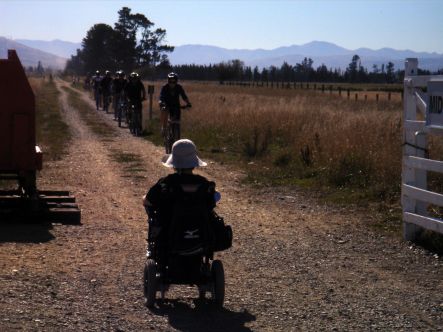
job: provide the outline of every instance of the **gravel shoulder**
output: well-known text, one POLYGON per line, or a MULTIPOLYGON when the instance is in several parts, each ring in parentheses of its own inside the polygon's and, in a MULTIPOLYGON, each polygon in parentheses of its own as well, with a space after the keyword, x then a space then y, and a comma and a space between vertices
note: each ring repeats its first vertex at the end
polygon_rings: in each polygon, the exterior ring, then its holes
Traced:
MULTIPOLYGON (((168 294, 165 302, 152 311, 143 306, 142 275, 145 254, 146 218, 140 199, 148 188, 169 171, 160 164, 162 149, 142 139, 132 137, 126 128, 118 129, 110 114, 97 111, 100 121, 116 128, 114 137, 101 137, 94 133, 82 119, 78 111, 68 104, 66 92, 60 89, 63 114, 74 136, 67 157, 47 164, 39 177, 39 187, 43 189, 67 189, 74 194, 82 210, 82 226, 53 225, 15 226, 0 225, 0 330, 79 331, 145 331, 202 331, 395 330, 443 330, 443 259, 394 237, 375 232, 366 225, 374 212, 327 206, 302 191, 271 188, 254 189, 241 184, 242 172, 212 162, 199 173, 215 181, 223 197, 217 210, 234 229, 234 247, 218 255, 225 265, 226 281, 226 304, 222 311, 196 301, 197 289, 185 287, 174 287, 168 294), (130 162, 119 162, 115 156, 133 156, 130 162)), ((87 94, 83 93, 83 98, 93 105, 87 94)), ((66 84, 58 81, 58 87, 66 84)))

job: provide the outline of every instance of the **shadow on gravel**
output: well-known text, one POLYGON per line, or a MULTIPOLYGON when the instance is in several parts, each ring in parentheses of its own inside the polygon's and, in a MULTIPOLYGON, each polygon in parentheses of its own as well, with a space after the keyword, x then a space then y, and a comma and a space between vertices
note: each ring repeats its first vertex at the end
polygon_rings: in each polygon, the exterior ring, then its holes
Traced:
POLYGON ((239 312, 234 312, 224 308, 220 309, 215 307, 206 301, 194 300, 195 307, 178 300, 165 300, 159 304, 158 308, 152 309, 152 313, 161 316, 167 316, 169 320, 169 324, 174 328, 181 331, 199 332, 208 331, 253 331, 244 325, 248 322, 255 321, 256 317, 247 311, 239 312))
POLYGON ((19 223, 21 224, 0 224, 0 243, 14 242, 25 243, 42 243, 51 241, 55 238, 50 231, 52 227, 51 223, 27 224, 19 223))

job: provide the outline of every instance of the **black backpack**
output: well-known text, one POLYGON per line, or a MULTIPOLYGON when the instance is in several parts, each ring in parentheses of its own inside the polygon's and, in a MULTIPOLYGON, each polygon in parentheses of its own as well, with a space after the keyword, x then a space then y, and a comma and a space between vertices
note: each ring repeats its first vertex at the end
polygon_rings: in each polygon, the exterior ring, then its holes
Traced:
POLYGON ((212 209, 208 205, 208 183, 204 183, 188 186, 197 188, 194 190, 185 190, 187 185, 177 184, 172 187, 172 195, 171 220, 169 226, 169 239, 168 244, 169 250, 172 254, 187 255, 198 255, 206 253, 213 247, 214 240, 214 236, 211 224, 210 226, 212 209))

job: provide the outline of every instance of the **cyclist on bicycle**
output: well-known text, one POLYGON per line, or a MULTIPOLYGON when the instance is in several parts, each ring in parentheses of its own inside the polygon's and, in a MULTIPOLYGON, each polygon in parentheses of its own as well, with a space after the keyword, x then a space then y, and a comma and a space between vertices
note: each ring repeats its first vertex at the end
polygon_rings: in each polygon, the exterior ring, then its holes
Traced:
POLYGON ((121 101, 122 96, 122 92, 123 92, 127 83, 127 81, 125 77, 125 73, 121 70, 116 73, 117 74, 113 82, 113 92, 114 120, 117 120, 118 114, 119 105, 121 101))
MULTIPOLYGON (((162 127, 161 128, 163 136, 164 132, 167 125, 168 118, 175 121, 180 121, 181 112, 180 99, 180 95, 186 103, 187 108, 192 106, 182 86, 178 82, 178 76, 175 72, 168 73, 168 83, 163 86, 160 93, 159 103, 161 110, 161 116, 160 118, 162 127)), ((180 131, 178 127, 177 137, 174 138, 174 141, 180 139, 180 131)))
POLYGON ((111 88, 112 82, 113 80, 111 76, 111 72, 107 70, 105 73, 105 78, 104 76, 100 83, 102 91, 103 97, 103 111, 108 112, 109 104, 109 99, 111 95, 111 88))
POLYGON ((96 104, 96 110, 99 110, 99 108, 101 104, 101 82, 102 78, 98 69, 95 74, 92 78, 92 81, 94 93, 94 97, 96 104))
POLYGON ((131 131, 133 134, 137 134, 141 133, 141 121, 142 101, 146 99, 146 91, 144 86, 140 79, 139 75, 134 72, 130 74, 129 81, 126 85, 124 89, 126 95, 128 99, 130 104, 134 109, 133 119, 131 121, 133 124, 131 131))

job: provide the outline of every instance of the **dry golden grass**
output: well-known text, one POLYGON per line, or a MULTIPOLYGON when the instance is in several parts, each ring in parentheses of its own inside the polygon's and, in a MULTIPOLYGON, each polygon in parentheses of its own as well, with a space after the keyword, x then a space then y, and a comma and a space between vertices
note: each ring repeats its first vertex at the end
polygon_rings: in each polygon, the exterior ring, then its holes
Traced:
POLYGON ((213 149, 230 149, 252 158, 259 158, 273 164, 282 163, 284 167, 291 162, 300 162, 310 169, 322 172, 332 182, 340 186, 352 183, 365 186, 379 182, 393 183, 400 179, 401 142, 401 104, 397 102, 371 102, 347 100, 339 96, 304 90, 287 90, 281 89, 232 87, 203 84, 187 84, 186 88, 194 106, 190 112, 185 113, 183 122, 184 132, 197 138, 199 144, 211 143, 213 149), (303 159, 301 149, 305 150, 303 159))
MULTIPOLYGON (((276 184, 290 184, 304 178, 315 178, 318 182, 336 187, 355 187, 367 189, 380 198, 398 190, 400 186, 401 166, 401 123, 402 105, 399 100, 384 101, 358 100, 344 98, 338 94, 320 93, 322 91, 229 86, 210 83, 184 82, 184 87, 193 105, 192 110, 183 112, 182 121, 182 137, 188 137, 194 140, 202 152, 211 157, 245 164, 251 180, 276 184), (249 166, 253 160, 255 166, 249 166)), ((154 106, 157 102, 160 85, 155 83, 154 106)), ((151 137, 159 143, 161 139, 153 137, 158 134, 158 128, 153 128, 151 137)))

